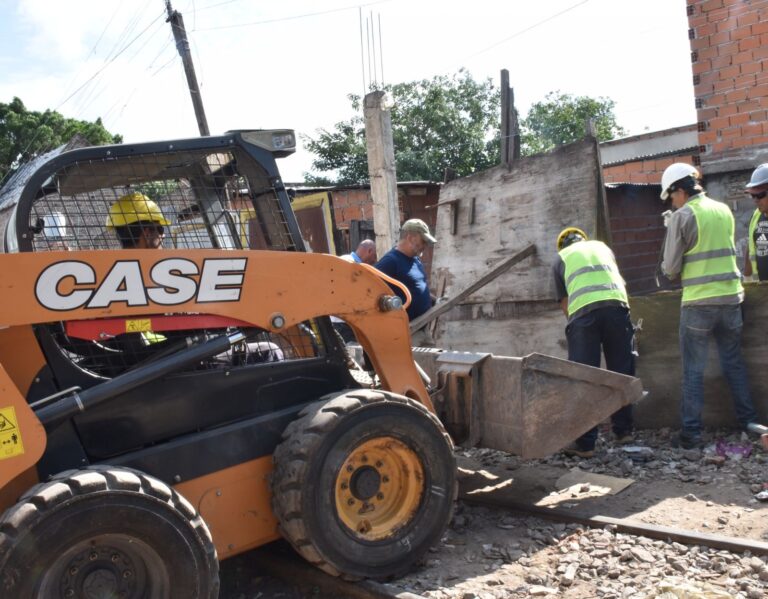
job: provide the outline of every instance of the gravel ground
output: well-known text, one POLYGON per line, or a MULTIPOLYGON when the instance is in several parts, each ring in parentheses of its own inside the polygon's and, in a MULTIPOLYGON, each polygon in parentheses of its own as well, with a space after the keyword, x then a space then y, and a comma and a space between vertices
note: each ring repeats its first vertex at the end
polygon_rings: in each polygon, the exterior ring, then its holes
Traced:
MULTIPOLYGON (((768 596, 768 558, 618 533, 614 526, 596 529, 512 514, 503 510, 460 502, 454 520, 443 540, 411 574, 394 583, 395 587, 431 598, 490 599, 544 596, 576 598, 661 598, 712 599, 731 597, 742 599, 768 596)), ((755 498, 768 480, 768 456, 757 444, 740 435, 712 434, 704 451, 671 449, 668 444, 670 431, 640 432, 635 444, 627 448, 602 443, 594 459, 582 460, 556 455, 543 460, 527 461, 492 450, 460 450, 460 463, 522 480, 527 475, 539 483, 520 487, 522 496, 533 503, 556 506, 584 515, 605 515, 702 532, 768 541, 768 505, 755 498), (597 495, 588 483, 558 491, 553 481, 572 469, 634 479, 634 483, 616 495, 597 495), (717 455, 717 440, 725 456, 717 455)))
MULTIPOLYGON (((619 533, 613 526, 594 528, 542 519, 460 501, 451 525, 442 540, 410 574, 389 584, 394 592, 408 592, 432 599, 494 599, 535 597, 627 599, 753 599, 768 597, 768 558, 619 533)), ((768 542, 768 504, 756 498, 768 484, 768 455, 758 444, 738 434, 714 433, 707 438, 709 445, 703 450, 682 450, 669 447, 670 430, 640 432, 633 446, 622 447, 601 441, 596 456, 588 461, 557 455, 541 460, 526 460, 490 449, 458 450, 457 455, 463 479, 462 488, 479 472, 492 483, 512 481, 512 495, 521 501, 568 510, 581 516, 600 515, 758 541, 768 542), (631 479, 635 482, 615 495, 607 495, 598 486, 586 483, 559 490, 556 481, 564 474, 574 470, 631 479), (748 448, 749 456, 741 455, 748 448)), ((299 587, 259 575, 256 561, 247 554, 222 564, 222 599, 326 597, 319 588, 299 587)))

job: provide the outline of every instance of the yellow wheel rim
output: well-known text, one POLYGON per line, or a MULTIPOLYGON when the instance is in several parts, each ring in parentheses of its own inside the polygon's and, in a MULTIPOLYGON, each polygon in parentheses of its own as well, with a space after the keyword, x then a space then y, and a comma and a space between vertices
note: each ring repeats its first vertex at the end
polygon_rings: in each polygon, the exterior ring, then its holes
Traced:
POLYGON ((377 437, 358 446, 349 454, 337 475, 335 485, 336 510, 341 521, 355 537, 365 540, 374 541, 390 537, 411 521, 421 502, 424 492, 424 473, 421 462, 415 452, 401 441, 391 437, 377 437))

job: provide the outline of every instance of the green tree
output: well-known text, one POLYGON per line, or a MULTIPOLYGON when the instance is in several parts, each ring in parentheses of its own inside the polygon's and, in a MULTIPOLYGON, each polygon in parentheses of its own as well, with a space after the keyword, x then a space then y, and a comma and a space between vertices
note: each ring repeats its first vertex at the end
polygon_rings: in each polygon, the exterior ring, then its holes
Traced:
MULTIPOLYGON (((468 72, 462 70, 454 76, 438 76, 431 79, 385 86, 395 102, 391 114, 397 173, 400 180, 441 180, 445 169, 450 167, 463 176, 499 163, 499 93, 490 79, 480 82, 474 80, 468 72)), ((349 94, 349 99, 356 114, 351 119, 337 123, 331 130, 319 129, 315 137, 303 136, 306 147, 316 156, 312 164, 313 170, 336 173, 335 184, 355 184, 369 181, 364 126, 361 105, 362 100, 359 95, 349 94)), ((329 183, 329 177, 305 173, 305 180, 310 183, 329 183)))
POLYGON ((583 138, 585 134, 587 119, 593 120, 597 139, 601 141, 607 141, 625 134, 625 130, 617 124, 614 112, 615 103, 611 99, 602 97, 594 98, 583 96, 576 96, 555 91, 548 93, 544 100, 533 104, 529 110, 527 115, 521 122, 521 154, 528 155, 545 152, 557 146, 573 142, 583 138))
POLYGON ((77 133, 94 145, 122 143, 122 136, 112 134, 105 129, 99 117, 94 123, 64 117, 56 111, 48 110, 42 113, 28 110, 19 98, 15 97, 9 104, 0 103, 0 181, 4 179, 9 172, 16 169, 19 165, 38 155, 67 142, 77 133))

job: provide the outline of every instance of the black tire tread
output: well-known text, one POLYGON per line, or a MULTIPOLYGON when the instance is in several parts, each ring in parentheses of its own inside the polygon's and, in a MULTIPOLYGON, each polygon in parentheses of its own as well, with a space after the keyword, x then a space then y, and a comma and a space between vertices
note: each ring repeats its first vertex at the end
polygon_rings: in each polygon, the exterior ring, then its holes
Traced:
MULTIPOLYGON (((272 508, 279 522, 281 532, 298 553, 308 561, 328 574, 352 580, 353 578, 346 575, 325 560, 311 539, 304 522, 302 507, 301 482, 309 466, 308 461, 328 433, 337 426, 342 417, 373 404, 385 402, 406 405, 421 412, 428 417, 442 434, 449 446, 453 447, 452 440, 437 417, 419 402, 390 392, 361 389, 355 389, 344 392, 328 394, 303 409, 299 418, 286 427, 282 435, 283 441, 276 449, 273 455, 274 464, 272 508)), ((458 495, 458 481, 453 488, 452 506, 458 495)))
MULTIPOLYGON (((69 499, 95 492, 118 491, 141 494, 167 504, 173 509, 183 515, 200 539, 205 550, 206 558, 214 564, 219 562, 211 534, 204 522, 189 502, 164 482, 140 472, 129 468, 95 465, 79 470, 68 470, 57 474, 49 481, 37 484, 24 493, 16 504, 5 512, 0 519, 0 573, 3 569, 5 559, 22 531, 32 527, 48 513, 69 499)), ((218 595, 218 569, 216 565, 215 592, 211 594, 211 599, 218 595)))

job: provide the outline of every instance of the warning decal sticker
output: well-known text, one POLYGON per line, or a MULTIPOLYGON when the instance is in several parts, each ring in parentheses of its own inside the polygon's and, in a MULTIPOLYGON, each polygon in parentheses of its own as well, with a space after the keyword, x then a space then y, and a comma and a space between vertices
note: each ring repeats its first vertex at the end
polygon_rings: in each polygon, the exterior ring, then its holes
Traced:
POLYGON ((126 320, 126 333, 137 332, 142 332, 151 331, 152 329, 151 319, 139 319, 135 320, 126 320))
POLYGON ((20 431, 17 425, 17 421, 14 408, 12 407, 0 408, 0 460, 23 454, 24 450, 20 431))

